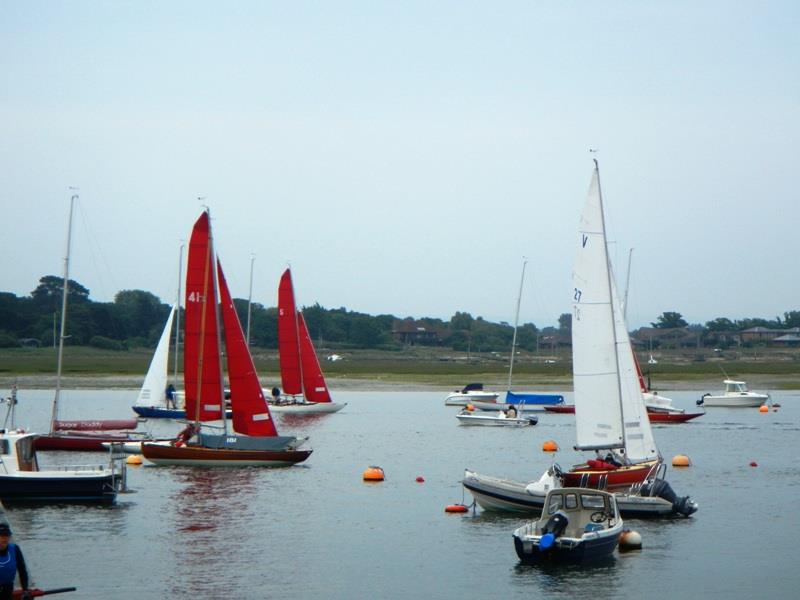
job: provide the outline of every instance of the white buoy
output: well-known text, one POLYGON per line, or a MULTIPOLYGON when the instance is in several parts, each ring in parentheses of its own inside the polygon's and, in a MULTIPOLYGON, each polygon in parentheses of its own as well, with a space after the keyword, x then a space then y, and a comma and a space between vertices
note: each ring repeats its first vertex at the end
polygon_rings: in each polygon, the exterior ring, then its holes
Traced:
POLYGON ((642 549, 642 540, 641 536, 638 532, 631 530, 624 530, 620 537, 619 542, 620 550, 625 550, 642 549))

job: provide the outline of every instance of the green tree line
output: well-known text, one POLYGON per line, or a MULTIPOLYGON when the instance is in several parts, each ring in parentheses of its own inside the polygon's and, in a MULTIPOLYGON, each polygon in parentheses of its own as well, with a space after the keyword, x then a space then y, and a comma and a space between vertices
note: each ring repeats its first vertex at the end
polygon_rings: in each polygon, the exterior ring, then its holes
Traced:
MULTIPOLYGON (((408 344, 440 345, 459 351, 492 352, 509 352, 514 328, 506 322, 494 323, 465 312, 457 312, 447 321, 435 318, 401 319, 389 314, 373 316, 343 308, 328 309, 316 304, 302 309, 311 336, 316 344, 336 348, 373 348, 396 349, 408 344)), ((77 281, 70 280, 66 343, 122 350, 133 347, 154 347, 171 307, 152 293, 142 290, 122 290, 115 295, 113 302, 95 302, 90 299, 90 291, 77 281)), ((50 275, 41 278, 37 287, 28 296, 20 297, 8 292, 0 292, 0 347, 12 347, 24 344, 53 345, 57 339, 62 299, 63 278, 50 275)), ((712 344, 719 332, 739 331, 757 326, 780 329, 800 326, 800 311, 794 310, 773 319, 753 318, 736 320, 720 317, 703 324, 689 325, 678 311, 663 312, 651 326, 661 329, 687 328, 712 344)), ((537 328, 534 323, 525 323, 517 329, 517 348, 532 351, 570 342, 571 314, 565 313, 558 318, 558 327, 537 328)), ((251 303, 250 345, 277 349, 277 308, 251 303)), ((242 324, 246 328, 248 307, 245 299, 233 299, 242 324)))

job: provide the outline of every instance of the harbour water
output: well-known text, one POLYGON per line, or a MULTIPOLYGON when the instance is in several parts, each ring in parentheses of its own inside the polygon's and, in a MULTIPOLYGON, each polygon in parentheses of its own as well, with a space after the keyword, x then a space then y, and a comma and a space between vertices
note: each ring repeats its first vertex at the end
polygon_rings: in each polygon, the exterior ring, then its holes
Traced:
MULTIPOLYGON (((335 398, 349 403, 341 413, 317 417, 276 416, 280 433, 310 437, 314 453, 305 464, 285 469, 153 467, 128 467, 128 492, 111 508, 76 506, 10 507, 6 512, 38 588, 77 586, 81 599, 135 598, 481 598, 793 598, 800 586, 795 550, 800 524, 797 502, 800 491, 800 393, 772 393, 781 409, 764 414, 755 409, 708 408, 705 416, 685 424, 656 426, 656 440, 667 462, 677 453, 690 455, 692 467, 668 470, 668 478, 678 495, 690 494, 701 506, 691 519, 625 520, 627 527, 642 533, 643 550, 614 555, 614 560, 594 567, 523 567, 517 561, 510 533, 527 519, 477 510, 461 515, 444 514, 446 504, 472 501, 459 484, 465 468, 521 480, 537 478, 553 460, 567 467, 582 457, 572 450, 574 427, 572 415, 541 414, 538 426, 518 429, 458 426, 455 407, 444 407, 444 392, 398 392, 341 392, 335 398), (361 473, 370 465, 381 465, 387 476, 383 483, 363 483, 361 473), (542 441, 554 439, 562 450, 554 455, 541 452, 542 441)), ((63 396, 61 418, 119 418, 129 416, 136 391, 68 391, 63 396)), ((16 424, 40 431, 47 429, 53 392, 20 390, 16 424)), ((41 452, 40 464, 102 462, 103 454, 41 452)), ((664 392, 683 408, 693 409, 702 392, 664 392)), ((159 435, 177 431, 181 425, 168 421, 141 424, 159 435)))

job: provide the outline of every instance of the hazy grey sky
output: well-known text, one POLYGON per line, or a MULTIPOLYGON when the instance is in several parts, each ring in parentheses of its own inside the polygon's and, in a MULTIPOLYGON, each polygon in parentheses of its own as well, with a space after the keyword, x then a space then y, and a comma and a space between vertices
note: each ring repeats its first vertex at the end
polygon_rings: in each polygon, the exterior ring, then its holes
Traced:
POLYGON ((646 325, 664 311, 679 311, 691 322, 751 316, 773 317, 800 307, 800 279, 797 266, 798 186, 793 183, 800 143, 800 2, 150 2, 2 1, 0 7, 0 210, 4 243, 0 290, 26 295, 44 274, 61 274, 70 189, 79 186, 81 199, 74 230, 71 276, 90 288, 93 300, 107 301, 120 289, 146 289, 169 301, 176 295, 178 249, 201 210, 198 195, 211 207, 217 245, 234 296, 247 297, 250 256, 255 255, 254 301, 275 305, 279 274, 291 260, 299 302, 377 313, 448 318, 458 309, 493 320, 513 321, 522 255, 530 258, 520 320, 549 326, 570 309, 573 242, 592 169, 590 148, 597 148, 616 270, 623 280, 629 247, 634 247, 629 325, 646 325))

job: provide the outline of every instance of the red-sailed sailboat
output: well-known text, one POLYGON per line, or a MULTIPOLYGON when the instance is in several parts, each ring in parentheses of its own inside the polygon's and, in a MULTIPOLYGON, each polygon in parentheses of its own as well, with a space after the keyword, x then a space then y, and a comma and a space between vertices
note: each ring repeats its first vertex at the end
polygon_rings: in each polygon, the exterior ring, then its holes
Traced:
POLYGON ((210 226, 210 215, 206 210, 196 222, 190 240, 186 287, 184 378, 187 417, 195 422, 170 442, 147 442, 142 444, 142 455, 155 464, 252 466, 276 467, 292 465, 306 460, 312 451, 298 448, 307 440, 293 437, 279 436, 261 387, 221 266, 215 256, 210 226), (231 395, 232 420, 230 425, 223 415, 224 399, 220 324, 223 328, 231 395), (220 421, 219 433, 206 433, 201 426, 210 427, 209 421, 220 421), (221 299, 217 303, 217 290, 221 299))
POLYGON ((270 402, 272 409, 279 412, 304 413, 332 413, 341 410, 347 403, 333 403, 302 313, 296 309, 295 297, 290 269, 287 268, 281 277, 278 297, 278 324, 279 354, 283 391, 282 395, 275 391, 270 402))

